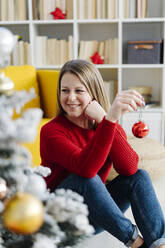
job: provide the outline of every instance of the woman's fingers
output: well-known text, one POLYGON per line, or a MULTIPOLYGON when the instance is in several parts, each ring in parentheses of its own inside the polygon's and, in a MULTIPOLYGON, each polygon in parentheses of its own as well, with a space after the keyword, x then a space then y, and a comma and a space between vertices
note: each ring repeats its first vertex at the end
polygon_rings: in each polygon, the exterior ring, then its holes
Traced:
POLYGON ((113 103, 112 104, 109 114, 109 117, 107 118, 111 118, 108 120, 114 120, 112 121, 118 120, 121 116, 123 114, 126 112, 129 112, 136 111, 139 106, 145 106, 145 103, 143 98, 137 91, 133 90, 125 90, 127 91, 122 91, 118 93, 113 103))
POLYGON ((136 111, 139 106, 145 106, 145 103, 143 97, 137 92, 133 90, 128 90, 130 91, 124 91, 119 93, 117 97, 121 102, 128 104, 136 111))

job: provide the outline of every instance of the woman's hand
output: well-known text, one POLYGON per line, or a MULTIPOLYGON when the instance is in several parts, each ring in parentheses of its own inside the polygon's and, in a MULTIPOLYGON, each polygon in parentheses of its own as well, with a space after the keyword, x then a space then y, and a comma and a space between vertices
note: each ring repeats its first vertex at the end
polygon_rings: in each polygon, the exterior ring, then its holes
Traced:
POLYGON ((143 98, 141 95, 141 94, 134 90, 124 90, 126 91, 122 91, 116 95, 115 99, 112 104, 109 112, 106 117, 109 121, 116 122, 125 112, 129 112, 136 111, 138 107, 146 106, 143 98))
POLYGON ((87 118, 92 121, 97 121, 95 122, 100 123, 106 114, 105 110, 102 107, 96 100, 94 100, 90 102, 87 106, 84 112, 84 114, 86 117, 87 118))

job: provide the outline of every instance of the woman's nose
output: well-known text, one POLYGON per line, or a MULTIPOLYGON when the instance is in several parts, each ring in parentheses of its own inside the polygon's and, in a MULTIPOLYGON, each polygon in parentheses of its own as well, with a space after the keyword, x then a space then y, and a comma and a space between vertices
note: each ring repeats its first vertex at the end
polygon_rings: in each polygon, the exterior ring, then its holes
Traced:
POLYGON ((70 92, 68 97, 70 101, 71 99, 72 101, 76 99, 76 96, 74 92, 70 92))

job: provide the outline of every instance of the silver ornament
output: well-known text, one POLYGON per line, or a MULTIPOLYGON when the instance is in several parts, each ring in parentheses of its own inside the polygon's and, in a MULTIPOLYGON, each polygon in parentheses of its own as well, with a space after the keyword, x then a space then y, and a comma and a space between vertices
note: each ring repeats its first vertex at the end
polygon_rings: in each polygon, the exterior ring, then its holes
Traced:
POLYGON ((11 31, 3 27, 0 27, 0 57, 7 55, 9 55, 12 51, 14 47, 15 43, 14 35, 13 35, 11 31))

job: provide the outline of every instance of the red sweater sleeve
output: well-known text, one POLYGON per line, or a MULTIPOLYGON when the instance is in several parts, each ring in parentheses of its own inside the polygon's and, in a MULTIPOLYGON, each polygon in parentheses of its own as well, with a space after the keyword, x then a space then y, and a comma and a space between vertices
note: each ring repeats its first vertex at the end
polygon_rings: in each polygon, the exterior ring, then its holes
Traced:
POLYGON ((137 170, 138 162, 139 162, 139 158, 137 154, 130 145, 127 140, 127 137, 125 132, 122 127, 118 124, 116 130, 115 135, 112 146, 110 151, 109 156, 113 164, 114 168, 119 174, 126 175, 130 175, 134 174, 137 170))
POLYGON ((46 153, 47 161, 50 163, 56 164, 66 169, 72 173, 85 177, 92 177, 96 175, 105 162, 107 158, 112 145, 116 129, 116 124, 110 122, 104 119, 98 126, 93 137, 87 144, 85 147, 81 148, 76 145, 67 137, 66 133, 59 129, 53 130, 48 131, 52 131, 52 135, 44 135, 44 129, 41 130, 41 147, 44 142, 46 153))

